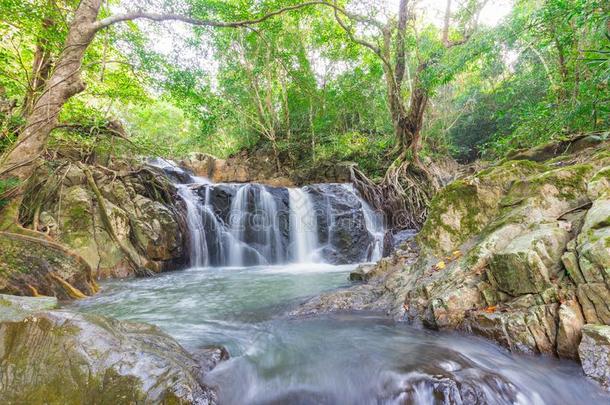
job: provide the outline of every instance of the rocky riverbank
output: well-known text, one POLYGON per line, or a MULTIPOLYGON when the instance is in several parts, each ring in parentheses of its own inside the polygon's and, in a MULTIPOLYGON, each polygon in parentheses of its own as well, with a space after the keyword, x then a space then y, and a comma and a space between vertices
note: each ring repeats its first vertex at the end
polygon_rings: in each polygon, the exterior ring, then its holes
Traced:
POLYGON ((221 361, 227 358, 225 349, 206 348, 195 354, 190 354, 173 339, 156 327, 144 323, 124 322, 105 317, 53 309, 57 304, 57 299, 5 296, 0 294, 0 396, 7 404, 37 403, 62 403, 67 404, 112 403, 216 404, 216 392, 203 383, 203 377, 221 361))
POLYGON ((23 229, 0 231, 0 292, 21 295, 49 295, 64 299, 78 298, 97 292, 95 280, 113 277, 127 277, 135 275, 147 275, 179 267, 184 264, 184 222, 174 188, 163 175, 140 163, 129 164, 125 161, 118 161, 108 167, 69 160, 50 162, 41 166, 27 184, 18 215, 23 229))
POLYGON ((313 298, 290 314, 294 316, 308 316, 340 310, 383 310, 399 320, 439 330, 460 330, 492 339, 514 352, 539 353, 579 360, 578 350, 584 324, 610 325, 610 179, 610 156, 607 142, 599 139, 582 139, 560 148, 546 146, 523 156, 518 155, 451 183, 434 198, 428 219, 417 237, 375 265, 362 267, 352 277, 365 282, 354 287, 313 298))

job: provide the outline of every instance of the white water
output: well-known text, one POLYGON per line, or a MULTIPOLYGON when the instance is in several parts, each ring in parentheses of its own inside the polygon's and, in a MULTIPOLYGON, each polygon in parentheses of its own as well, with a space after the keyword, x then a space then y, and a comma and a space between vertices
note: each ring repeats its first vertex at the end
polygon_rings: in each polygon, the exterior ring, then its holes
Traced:
POLYGON ((385 233, 385 229, 382 216, 378 213, 372 210, 370 206, 362 198, 361 200, 363 213, 367 230, 373 237, 374 241, 369 254, 369 261, 376 262, 382 258, 385 233))
POLYGON ((231 204, 230 211, 230 233, 234 240, 229 246, 229 250, 230 254, 229 259, 230 265, 235 266, 243 266, 244 260, 244 251, 246 247, 245 243, 243 241, 246 222, 248 200, 248 196, 250 189, 250 185, 246 185, 240 188, 239 188, 231 204))
POLYGON ((362 212, 364 217, 366 229, 373 238, 373 244, 369 247, 370 251, 368 253, 368 261, 375 262, 381 259, 383 254, 383 247, 385 234, 386 232, 383 217, 379 212, 374 211, 366 201, 362 198, 360 196, 352 184, 344 184, 343 187, 351 193, 356 196, 360 203, 362 208, 362 212))
POLYGON ((288 188, 289 198, 290 220, 290 236, 292 257, 294 262, 301 263, 313 262, 316 249, 318 248, 317 221, 311 198, 304 189, 288 188))
POLYGON ((270 187, 258 184, 211 184, 208 179, 195 176, 165 159, 151 159, 148 164, 161 169, 173 180, 185 205, 188 231, 190 265, 194 267, 217 266, 241 267, 255 265, 294 263, 376 261, 382 257, 385 229, 381 216, 374 212, 351 185, 330 184, 288 189, 270 187), (336 235, 345 235, 361 245, 346 244, 344 237, 336 235), (369 233, 363 240, 364 233, 369 233), (315 209, 322 211, 316 214, 315 209))
POLYGON ((427 405, 448 404, 556 405, 561 404, 609 404, 610 397, 584 377, 578 364, 551 358, 515 355, 488 341, 459 335, 421 330, 368 314, 349 314, 301 319, 281 316, 309 297, 346 285, 350 266, 290 264, 279 266, 256 266, 245 268, 200 268, 166 273, 154 278, 110 281, 103 284, 103 293, 70 304, 78 309, 129 320, 153 323, 177 339, 186 349, 196 351, 208 345, 224 345, 232 356, 205 376, 204 383, 218 388, 218 403, 226 405, 263 404, 427 405))
POLYGON ((180 185, 178 188, 178 193, 183 200, 186 207, 186 213, 187 227, 189 231, 189 242, 190 264, 194 267, 204 267, 209 265, 208 258, 208 249, 205 236, 205 232, 203 218, 203 211, 198 199, 188 185, 180 185))
POLYGON ((255 204, 256 215, 255 220, 255 225, 262 237, 262 244, 263 254, 269 262, 278 264, 284 262, 282 247, 279 220, 279 214, 276 201, 271 194, 262 186, 259 190, 259 197, 255 204))

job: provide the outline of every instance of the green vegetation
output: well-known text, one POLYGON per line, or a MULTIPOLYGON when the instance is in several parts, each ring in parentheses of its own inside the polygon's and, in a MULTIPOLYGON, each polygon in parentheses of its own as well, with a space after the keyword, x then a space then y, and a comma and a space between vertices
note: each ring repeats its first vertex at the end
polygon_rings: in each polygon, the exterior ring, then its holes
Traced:
MULTIPOLYGON (((198 150, 224 158, 245 149, 266 151, 285 169, 315 167, 319 161, 354 161, 370 176, 380 178, 396 155, 396 135, 389 104, 387 67, 373 49, 384 44, 375 27, 400 23, 398 2, 352 0, 302 7, 239 29, 188 25, 174 21, 158 23, 140 19, 101 28, 85 51, 81 71, 87 89, 66 100, 49 144, 53 150, 77 145, 84 155, 106 156, 143 154, 179 157, 198 150), (346 11, 335 17, 332 4, 346 11)), ((442 16, 446 5, 407 5, 409 23, 406 31, 393 30, 388 54, 393 61, 404 52, 405 84, 398 88, 402 100, 414 100, 410 93, 419 89, 430 99, 424 106, 422 155, 435 157, 449 155, 466 162, 479 157, 496 157, 519 148, 528 148, 552 140, 563 139, 575 133, 598 133, 606 137, 610 122, 608 3, 600 0, 517 0, 501 20, 491 11, 499 4, 486 2, 448 3, 444 22, 435 17, 434 6, 442 16)), ((79 3, 71 0, 0 0, 0 153, 14 146, 56 66, 79 3)), ((146 2, 113 0, 102 4, 98 19, 127 10, 141 9, 218 21, 253 19, 284 7, 301 4, 293 0, 236 1, 184 0, 180 2, 160 1, 151 6, 146 2)))

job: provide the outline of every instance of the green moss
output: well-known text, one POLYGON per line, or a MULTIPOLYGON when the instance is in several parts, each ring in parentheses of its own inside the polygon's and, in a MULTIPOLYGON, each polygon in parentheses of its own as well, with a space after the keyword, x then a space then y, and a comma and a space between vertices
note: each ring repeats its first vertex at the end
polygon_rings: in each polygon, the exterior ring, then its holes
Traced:
POLYGON ((535 173, 539 173, 548 170, 548 167, 544 164, 528 160, 507 160, 509 161, 504 161, 497 165, 481 171, 475 175, 475 177, 488 182, 504 182, 513 180, 524 176, 528 176, 535 173))
POLYGON ((439 229, 451 234, 454 238, 456 243, 461 243, 480 228, 480 222, 477 218, 481 211, 481 204, 479 200, 476 185, 470 184, 459 180, 450 184, 446 187, 433 198, 429 211, 428 217, 417 238, 422 243, 435 250, 438 250, 440 246, 437 240, 439 229), (443 221, 442 217, 450 208, 455 211, 454 215, 459 215, 459 229, 455 229, 452 225, 448 224, 443 221))
POLYGON ((591 182, 598 181, 606 179, 610 179, 610 167, 605 167, 597 172, 591 179, 591 182))
POLYGON ((4 194, 13 189, 17 187, 20 183, 19 179, 12 177, 6 179, 0 179, 0 210, 7 205, 10 200, 6 198, 3 198, 4 194))

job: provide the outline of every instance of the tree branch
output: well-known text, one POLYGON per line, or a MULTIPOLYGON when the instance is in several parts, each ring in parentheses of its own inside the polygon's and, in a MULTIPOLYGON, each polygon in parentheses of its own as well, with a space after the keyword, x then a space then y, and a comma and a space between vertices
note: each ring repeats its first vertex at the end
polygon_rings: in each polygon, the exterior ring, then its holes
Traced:
POLYGON ((269 19, 284 13, 312 6, 319 5, 327 6, 339 11, 344 14, 349 15, 346 11, 342 9, 335 4, 322 0, 313 0, 290 6, 287 6, 264 15, 258 18, 236 21, 227 21, 205 20, 200 19, 180 14, 176 14, 152 13, 144 11, 137 11, 121 14, 113 15, 98 21, 94 24, 93 29, 96 31, 117 23, 139 19, 145 19, 155 21, 181 21, 193 25, 199 26, 222 27, 234 28, 245 27, 261 23, 269 19))

